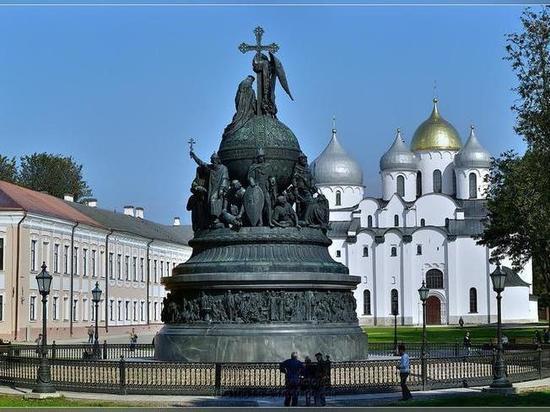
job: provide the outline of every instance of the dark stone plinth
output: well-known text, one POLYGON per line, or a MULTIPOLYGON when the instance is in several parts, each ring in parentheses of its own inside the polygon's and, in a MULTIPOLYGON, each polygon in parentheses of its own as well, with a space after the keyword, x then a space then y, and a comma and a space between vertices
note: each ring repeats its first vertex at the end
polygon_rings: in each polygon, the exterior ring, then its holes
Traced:
POLYGON ((155 359, 213 362, 274 362, 287 358, 293 350, 310 356, 320 351, 339 361, 367 358, 366 337, 358 326, 353 290, 360 281, 358 276, 350 276, 347 268, 331 258, 327 248, 331 242, 319 228, 293 228, 245 227, 238 231, 227 228, 198 231, 190 244, 193 248, 193 255, 188 261, 175 267, 171 276, 163 279, 163 283, 170 292, 164 302, 162 316, 165 325, 155 338, 155 359))
POLYGON ((329 354, 332 360, 341 361, 367 359, 367 346, 366 337, 358 326, 353 324, 333 324, 329 325, 307 324, 274 324, 238 325, 196 325, 192 326, 172 325, 165 325, 155 337, 155 358, 161 360, 181 360, 191 362, 279 362, 288 358, 292 351, 297 351, 302 359, 306 355, 311 357, 318 352, 329 354))

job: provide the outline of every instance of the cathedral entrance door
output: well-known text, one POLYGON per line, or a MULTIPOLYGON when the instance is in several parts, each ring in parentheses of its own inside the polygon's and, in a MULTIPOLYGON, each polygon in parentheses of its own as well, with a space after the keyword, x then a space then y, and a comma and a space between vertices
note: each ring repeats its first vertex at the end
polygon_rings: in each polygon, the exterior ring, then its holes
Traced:
POLYGON ((435 296, 430 296, 427 301, 426 316, 426 323, 430 325, 441 325, 441 301, 435 296))

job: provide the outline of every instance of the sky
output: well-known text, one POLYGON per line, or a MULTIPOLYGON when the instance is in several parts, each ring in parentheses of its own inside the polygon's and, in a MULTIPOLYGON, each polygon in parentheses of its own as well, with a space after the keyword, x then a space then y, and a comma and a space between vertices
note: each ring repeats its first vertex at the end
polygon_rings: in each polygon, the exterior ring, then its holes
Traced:
POLYGON ((510 109, 516 96, 511 89, 517 81, 505 56, 505 34, 521 30, 519 19, 523 6, 346 7, 330 6, 294 7, 233 7, 227 6, 205 7, 85 7, 63 6, 59 7, 0 7, 0 154, 12 157, 41 151, 69 155, 84 166, 84 176, 102 208, 121 211, 124 204, 145 207, 145 217, 168 225, 176 215, 186 224, 191 218, 185 207, 195 167, 189 157, 188 138, 196 139, 195 152, 205 160, 218 148, 223 129, 233 116, 236 85, 251 72, 251 55, 242 55, 237 48, 241 42, 254 42, 253 28, 260 24, 265 30, 264 41, 279 43, 279 52, 295 102, 290 101, 280 88, 277 93, 278 117, 294 131, 311 162, 329 142, 334 115, 341 143, 362 165, 367 196, 380 195, 379 159, 393 141, 398 126, 408 144, 417 126, 431 113, 435 80, 441 114, 457 128, 464 143, 472 122, 482 143, 494 156, 508 149, 524 150, 523 142, 513 131, 515 116, 510 109))

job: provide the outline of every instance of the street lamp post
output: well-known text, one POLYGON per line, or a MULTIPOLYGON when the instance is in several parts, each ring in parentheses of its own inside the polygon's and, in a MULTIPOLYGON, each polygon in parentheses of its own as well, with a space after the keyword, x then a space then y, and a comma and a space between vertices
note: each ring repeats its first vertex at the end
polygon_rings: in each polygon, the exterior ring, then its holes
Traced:
POLYGON ((426 286, 424 280, 421 287, 418 290, 419 296, 422 303, 422 322, 423 327, 422 334, 421 359, 421 365, 422 385, 424 391, 426 384, 427 371, 426 368, 426 302, 428 298, 429 290, 426 286))
POLYGON ((95 305, 95 332, 93 348, 94 357, 98 358, 100 352, 98 326, 99 305, 101 298, 102 291, 99 287, 99 283, 97 281, 92 293, 92 300, 95 305))
POLYGON ((496 300, 497 298, 497 349, 496 354, 494 379, 490 386, 490 391, 502 392, 506 393, 513 392, 513 387, 509 380, 506 377, 506 373, 503 353, 501 317, 501 300, 502 298, 501 293, 505 290, 506 273, 501 270, 500 264, 498 261, 495 270, 490 275, 493 286, 493 290, 497 293, 496 300))
POLYGON ((391 313, 394 317, 394 355, 397 356, 399 355, 397 340, 397 322, 398 308, 398 304, 397 295, 392 294, 391 301, 391 313))
POLYGON ((39 292, 42 297, 42 337, 40 355, 40 362, 38 370, 36 385, 32 393, 41 394, 51 394, 57 392, 51 381, 51 371, 49 362, 47 356, 47 297, 49 294, 52 281, 52 276, 46 271, 47 267, 44 261, 41 268, 42 270, 36 277, 39 292))

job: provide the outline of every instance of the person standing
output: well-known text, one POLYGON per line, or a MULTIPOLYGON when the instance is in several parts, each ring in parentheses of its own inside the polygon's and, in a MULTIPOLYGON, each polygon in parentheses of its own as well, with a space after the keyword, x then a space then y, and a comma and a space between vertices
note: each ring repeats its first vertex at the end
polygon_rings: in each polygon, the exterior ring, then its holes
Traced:
POLYGON ((94 327, 93 325, 89 325, 87 333, 88 333, 88 342, 89 344, 93 343, 94 339, 94 327))
POLYGON ((400 377, 400 383, 402 391, 402 400, 407 400, 412 399, 411 393, 406 383, 408 377, 410 373, 410 360, 409 356, 406 352, 406 347, 401 343, 398 348, 398 352, 400 356, 400 360, 397 367, 399 371, 400 377))
POLYGON ((466 351, 467 355, 470 355, 471 353, 471 341, 470 334, 471 333, 467 332, 466 333, 463 340, 463 345, 466 351))
POLYGON ((136 346, 138 337, 136 333, 134 328, 132 328, 129 338, 130 340, 130 351, 134 351, 136 346))
POLYGON ((546 344, 550 343, 550 329, 547 328, 544 333, 543 337, 544 339, 544 343, 546 344))
POLYGON ((325 398, 327 382, 327 364, 323 357, 324 356, 320 353, 315 354, 317 362, 316 371, 314 401, 315 406, 326 406, 326 398, 325 398))
POLYGON ((298 393, 300 385, 300 380, 303 373, 304 367, 303 363, 298 358, 297 352, 292 352, 290 358, 281 363, 279 368, 281 372, 285 374, 285 395, 284 406, 297 406, 298 402, 298 393))
POLYGON ((41 353, 42 339, 42 334, 41 332, 35 340, 36 346, 36 353, 39 354, 41 353))
POLYGON ((303 393, 304 393, 306 404, 306 406, 311 406, 311 399, 313 394, 315 382, 316 369, 316 365, 313 364, 309 356, 306 356, 304 360, 304 368, 302 376, 301 387, 303 393))

